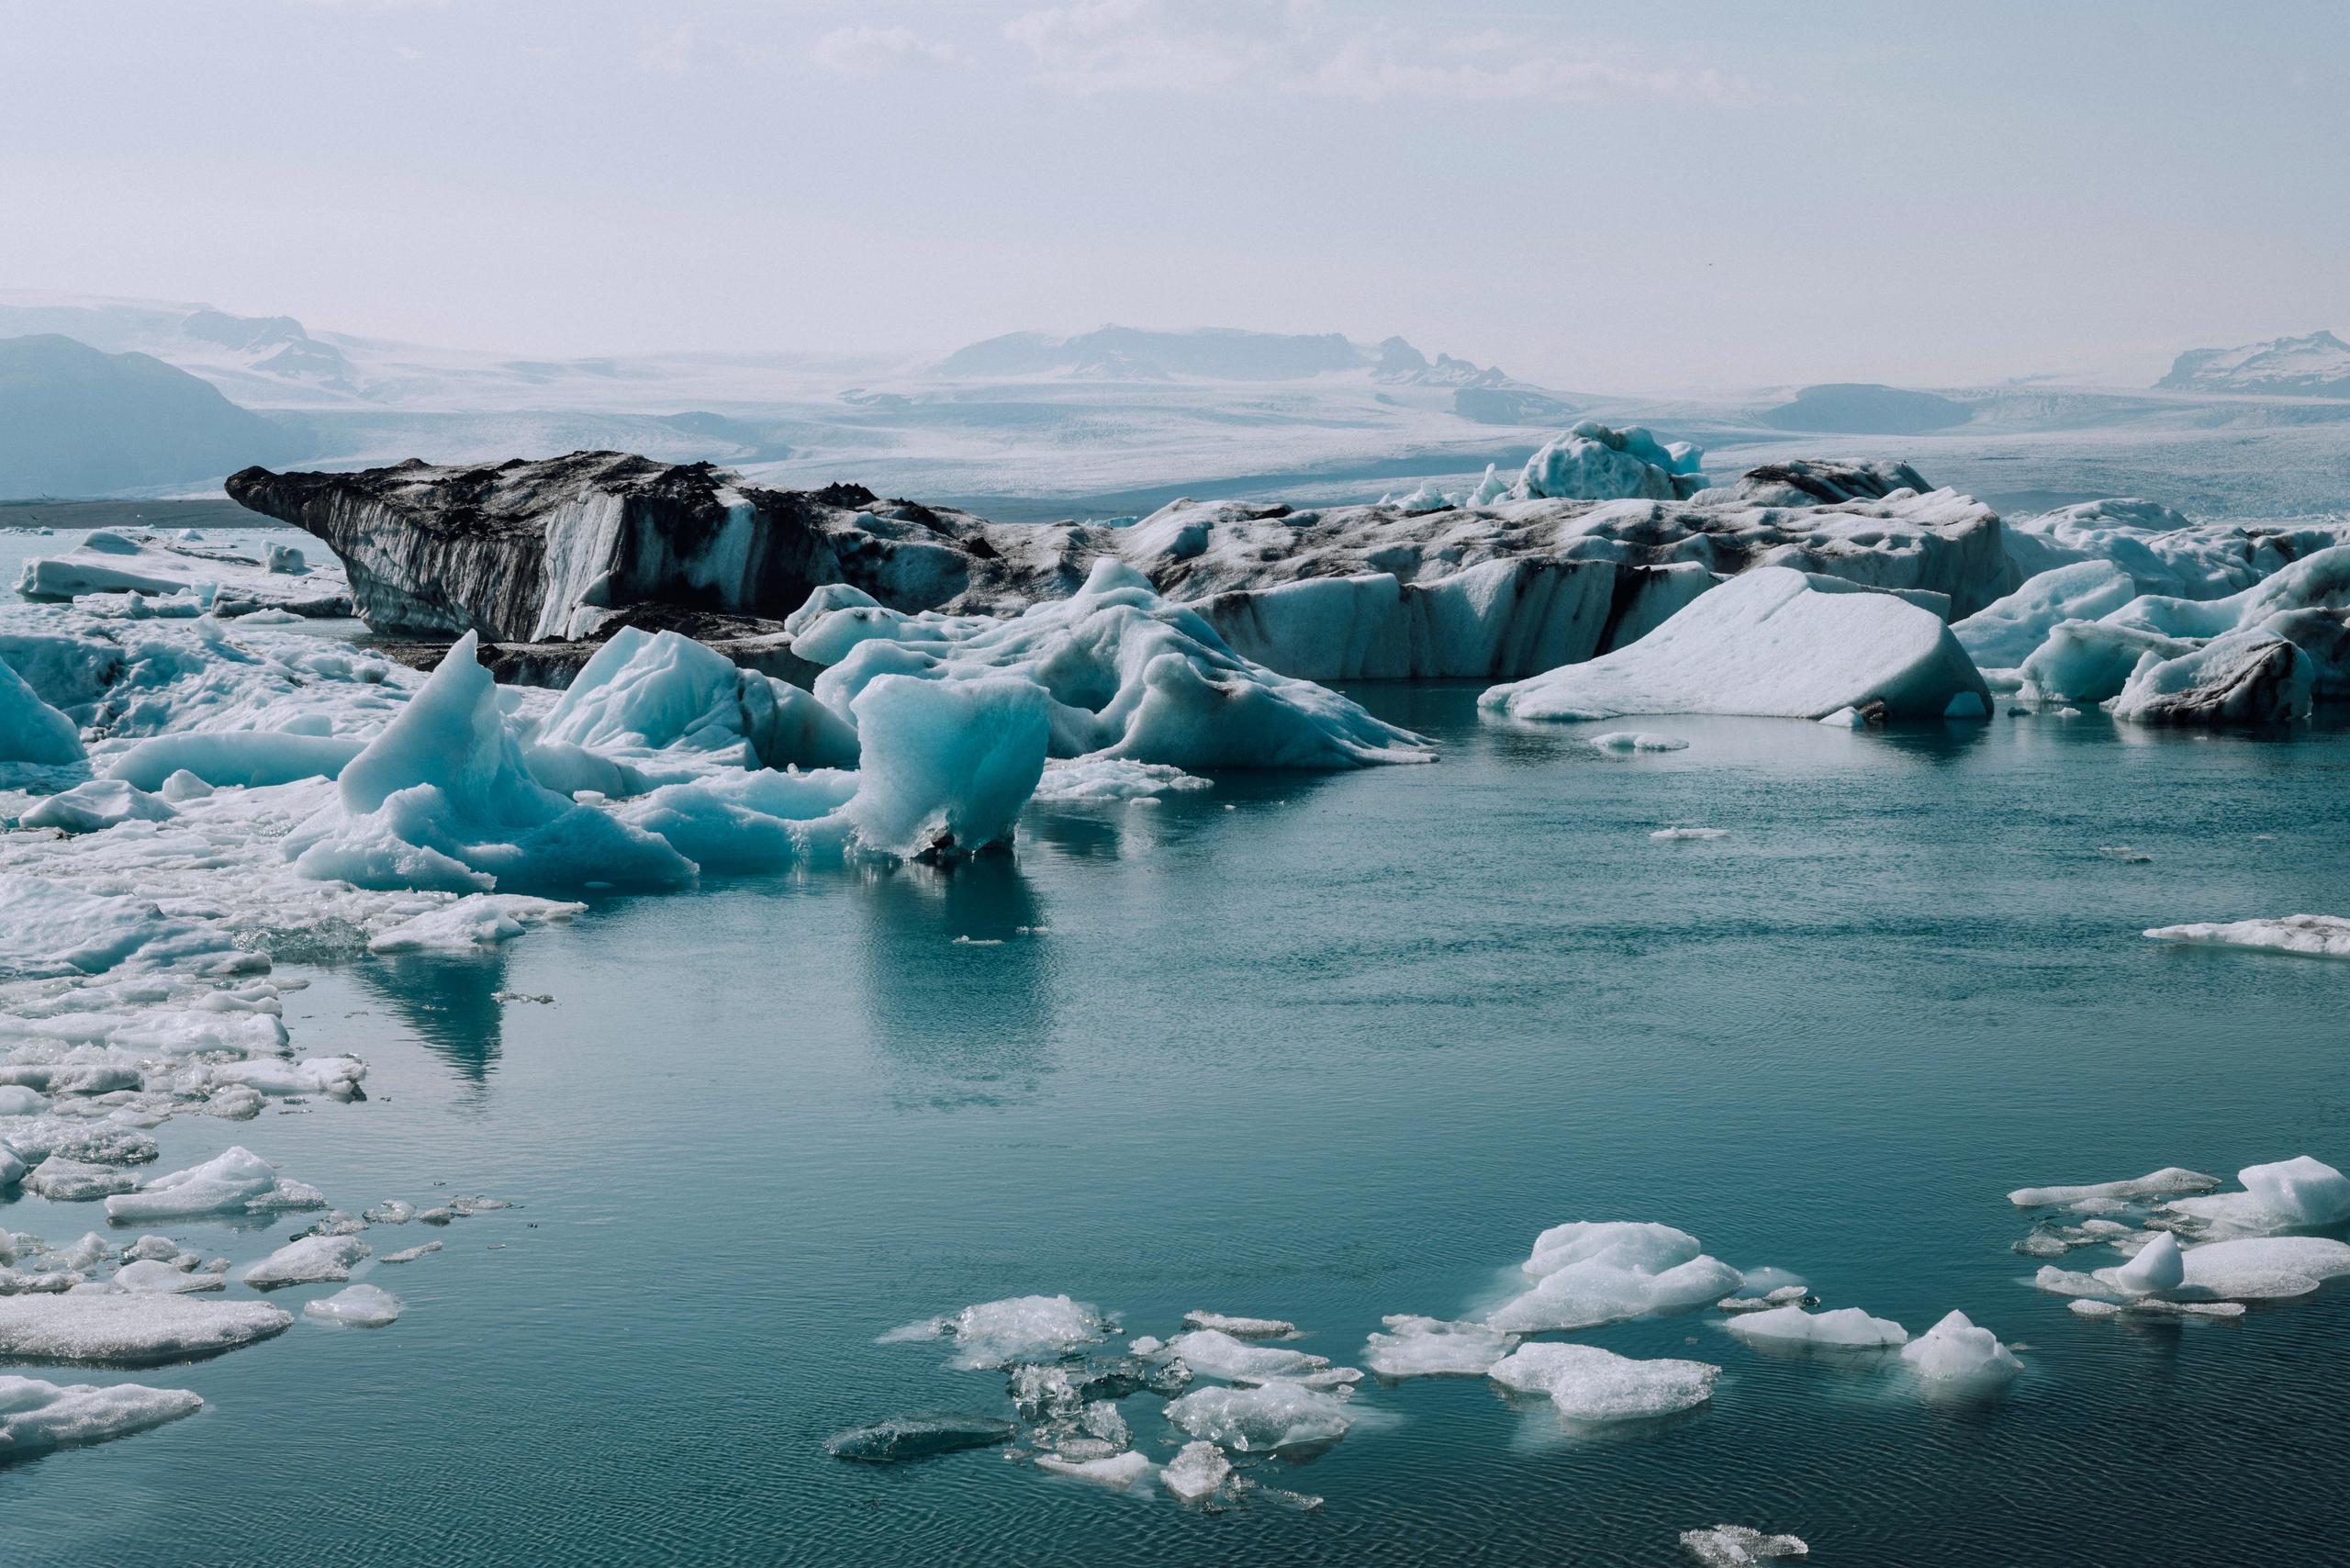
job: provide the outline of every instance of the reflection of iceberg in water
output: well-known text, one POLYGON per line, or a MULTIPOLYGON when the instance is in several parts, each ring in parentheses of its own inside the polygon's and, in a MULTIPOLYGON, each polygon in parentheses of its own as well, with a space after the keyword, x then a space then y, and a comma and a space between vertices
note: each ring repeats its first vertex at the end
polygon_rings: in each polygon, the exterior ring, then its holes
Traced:
POLYGON ((380 958, 355 965, 352 971, 361 985, 387 1003, 427 1047, 446 1060, 460 1081, 484 1084, 502 1048, 503 1005, 497 998, 505 986, 508 965, 503 952, 493 950, 478 955, 414 954, 380 958))
POLYGON ((875 1043, 890 1059, 923 1078, 969 1085, 1003 1085, 936 1096, 942 1103, 1026 1092, 1023 1080, 1049 1069, 1046 1055, 1055 1012, 1057 974, 1046 916, 1013 857, 990 855, 940 868, 910 863, 878 876, 864 890, 860 906, 867 925, 859 947, 865 977, 863 1003, 875 1043))

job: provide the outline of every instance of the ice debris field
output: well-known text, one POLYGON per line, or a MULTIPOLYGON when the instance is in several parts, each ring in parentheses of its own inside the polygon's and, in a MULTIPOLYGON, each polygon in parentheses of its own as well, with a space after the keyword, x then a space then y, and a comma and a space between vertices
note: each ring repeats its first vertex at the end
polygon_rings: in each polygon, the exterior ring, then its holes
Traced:
MULTIPOLYGON (((1994 722, 2001 707, 2149 725, 2291 724, 2350 692, 2350 523, 2268 528, 2196 523, 2151 501, 2103 500, 2013 521, 1902 471, 1787 464, 1709 487, 1694 450, 1585 425, 1542 447, 1517 478, 1298 520, 1296 530, 1356 531, 1348 570, 1188 598, 1148 566, 1169 552, 1230 573, 1277 519, 1179 503, 1133 527, 1130 556, 1095 555, 1066 593, 993 612, 895 607, 845 580, 818 586, 783 624, 808 686, 748 667, 674 630, 616 629, 561 689, 498 683, 467 632, 427 671, 311 625, 352 610, 343 573, 289 543, 247 558, 184 540, 104 532, 28 565, 0 618, 0 1183, 92 1212, 78 1240, 0 1231, 0 1360, 53 1365, 157 1368, 299 1333, 380 1329, 404 1311, 378 1271, 429 1259, 439 1242, 407 1238, 511 1206, 497 1198, 327 1194, 225 1135, 212 1157, 161 1173, 152 1129, 176 1115, 248 1124, 274 1103, 366 1117, 364 1062, 296 1047, 271 956, 485 952, 614 891, 679 892, 721 876, 967 857, 1009 846, 1024 811, 1083 811, 1212 790, 1220 769, 1330 770, 1435 761, 1434 746, 1308 677, 1510 668, 1528 648, 1574 652, 1483 691, 1491 722, 1593 723, 1589 746, 1635 775, 1688 741, 1601 722, 1717 713, 1871 726, 1994 722), (1567 543, 1536 567, 1497 546, 1539 529, 1567 543), (1528 584, 1590 566, 1592 591, 1553 602, 1528 584), (301 1224, 258 1250, 235 1221, 301 1224)), ((830 1442, 843 1461, 887 1462, 994 1449, 1053 1478, 1211 1507, 1319 1505, 1281 1482, 1289 1457, 1377 1434, 1396 1379, 1465 1376, 1583 1428, 1677 1417, 1736 1394, 1740 1356, 1832 1357, 1930 1400, 1993 1401, 2030 1368, 1998 1336, 1991 1290, 1916 1333, 1860 1305, 1819 1303, 1796 1273, 1721 1260, 1670 1225, 1576 1220, 1542 1232, 1494 1299, 1450 1318, 1398 1312, 1349 1355, 1281 1320, 1202 1312, 1145 1331, 1061 1294, 979 1303, 884 1337, 934 1345, 954 1372, 1001 1379, 1010 1411, 888 1414, 830 1442), (1560 1336, 1678 1313, 1718 1326, 1702 1357, 1636 1359, 1560 1336)), ((2312 1294, 2349 1266, 2350 1188, 2339 1170, 2306 1156, 2241 1170, 2238 1191, 2190 1171, 2012 1193, 2032 1226, 2016 1248, 2082 1319, 2223 1319, 2312 1294)), ((188 1390, 0 1377, 0 1460, 129 1436, 202 1409, 188 1390)), ((2146 930, 2164 941, 2350 958, 2350 920, 2262 913, 2146 930)), ((1701 1562, 1801 1555, 1802 1541, 1724 1524, 1682 1537, 1701 1562)), ((1677 824, 1651 836, 1697 847, 1734 827, 1677 824)))

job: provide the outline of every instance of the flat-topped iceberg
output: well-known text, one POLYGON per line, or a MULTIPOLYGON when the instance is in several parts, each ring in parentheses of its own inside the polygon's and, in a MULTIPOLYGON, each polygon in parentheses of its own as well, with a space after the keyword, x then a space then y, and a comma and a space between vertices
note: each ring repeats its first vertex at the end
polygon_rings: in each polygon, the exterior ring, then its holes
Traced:
POLYGON ((2350 918, 2301 914, 2216 923, 2192 923, 2148 929, 2143 934, 2149 938, 2185 945, 2221 946, 2275 951, 2318 958, 2350 958, 2350 918))
POLYGON ((1507 1388, 1548 1396, 1563 1417, 1591 1423, 1651 1418, 1679 1412, 1707 1402, 1720 1368, 1686 1359, 1633 1360, 1591 1345, 1539 1342, 1523 1345, 1488 1368, 1488 1375, 1507 1388))
POLYGON ((1733 1317, 1726 1326, 1734 1336, 1754 1342, 1831 1350, 1870 1350, 1900 1347, 1909 1340, 1906 1330, 1896 1322, 1872 1316, 1857 1307, 1813 1312, 1795 1304, 1733 1317))
POLYGON ((252 1301, 204 1301, 175 1294, 149 1293, 90 1294, 0 1295, 0 1356, 24 1361, 149 1365, 216 1354, 284 1331, 292 1322, 291 1315, 265 1303, 252 1301))
POLYGON ((0 1374, 0 1465, 60 1447, 88 1445, 133 1435, 197 1412, 205 1403, 194 1391, 123 1383, 106 1386, 84 1384, 62 1385, 25 1376, 0 1374))
POLYGON ((1479 705, 1516 718, 1585 721, 1658 713, 1707 713, 1818 719, 1845 708, 1878 707, 1890 717, 1942 717, 1963 697, 1980 704, 1975 712, 1988 715, 1989 689, 1937 612, 1893 594, 1856 588, 1843 580, 1768 566, 1747 572, 1698 599, 1636 644, 1595 659, 1484 691, 1479 705))

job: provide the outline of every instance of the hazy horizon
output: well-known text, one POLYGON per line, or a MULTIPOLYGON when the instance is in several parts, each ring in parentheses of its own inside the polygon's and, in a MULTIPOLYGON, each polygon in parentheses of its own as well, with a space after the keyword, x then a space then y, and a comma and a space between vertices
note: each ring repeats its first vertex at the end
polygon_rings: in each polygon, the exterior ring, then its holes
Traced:
POLYGON ((1407 339, 1553 386, 1648 392, 1853 379, 1946 386, 2053 374, 2149 383, 2180 350, 2344 328, 2350 215, 2330 201, 2344 114, 2306 64, 2350 46, 2350 12, 2296 4, 2232 17, 2169 4, 2120 11, 1814 6, 1799 17, 1689 2, 1628 17, 1598 7, 1192 5, 1140 0, 872 6, 733 0, 666 7, 520 0, 137 0, 106 12, 29 11, 0 44, 17 88, 0 106, 17 219, 0 230, 0 288, 206 302, 354 334, 517 354, 564 356, 655 350, 934 355, 1003 331, 1213 326, 1407 339))

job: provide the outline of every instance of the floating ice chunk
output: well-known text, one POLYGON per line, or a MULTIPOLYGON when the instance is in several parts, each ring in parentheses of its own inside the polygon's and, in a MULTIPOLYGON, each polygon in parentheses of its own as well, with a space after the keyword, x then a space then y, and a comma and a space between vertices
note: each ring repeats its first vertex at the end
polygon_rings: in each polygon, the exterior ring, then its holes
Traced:
POLYGON ((40 766, 68 766, 83 762, 86 755, 76 726, 65 714, 42 700, 6 660, 0 660, 0 764, 21 763, 40 766))
POLYGON ((1641 426, 1617 429, 1584 420, 1545 444, 1529 457, 1508 498, 1518 500, 1543 498, 1685 500, 1707 484, 1694 467, 1703 455, 1691 446, 1678 453, 1659 442, 1641 426))
POLYGON ((2021 1188, 2009 1193, 2009 1202, 2020 1208, 2064 1206, 2100 1200, 2133 1200, 2208 1192, 2221 1185, 2219 1178, 2179 1168, 2164 1168, 2141 1177, 2098 1183, 2021 1188))
POLYGON ((1811 1299, 1808 1288, 1801 1284, 1793 1284, 1775 1288, 1760 1296, 1745 1297, 1736 1296, 1727 1297, 1715 1304, 1718 1310, 1727 1313, 1754 1312, 1785 1305, 1808 1304, 1811 1299))
POLYGON ((2113 1271, 2115 1281, 2124 1292, 2135 1296, 2177 1290, 2185 1282, 2184 1258, 2175 1235, 2160 1231, 2129 1260, 2113 1271))
POLYGON ((1941 716, 1961 692, 1989 701, 1982 678, 1936 611, 1894 594, 1868 590, 1841 580, 1767 566, 1749 571, 1702 595, 1640 640, 1598 657, 1484 691, 1479 706, 1523 719, 1594 720, 1649 713, 1716 713, 1812 718, 1881 702, 1891 718, 1941 716))
POLYGON ((173 777, 185 774, 190 781, 214 789, 234 786, 252 788, 280 785, 308 778, 335 778, 365 745, 353 737, 261 731, 206 731, 165 734, 142 741, 106 763, 106 773, 144 790, 164 790, 173 777))
POLYGON ((214 1066, 205 1070, 208 1082, 217 1087, 243 1087, 269 1096, 319 1095, 342 1102, 361 1097, 360 1085, 367 1071, 365 1063, 352 1056, 330 1058, 314 1058, 294 1062, 268 1058, 214 1066))
POLYGON ((2127 604, 2139 591, 2130 576, 2106 560, 2080 561, 2031 577, 2012 593, 1952 626, 1953 636, 1981 667, 2011 668, 2020 666, 2044 643, 2053 628, 2065 621, 2092 621, 2127 604))
POLYGON ((795 634, 794 652, 831 666, 815 681, 816 695, 837 711, 848 713, 867 684, 892 674, 945 682, 1016 678, 1045 689, 1054 756, 1094 756, 1170 765, 1195 771, 1224 767, 1332 768, 1430 760, 1432 753, 1420 738, 1385 723, 1328 689, 1284 676, 1239 656, 1195 610, 1164 599, 1137 569, 1102 556, 1069 599, 1035 604, 1015 618, 909 616, 874 607, 844 607, 821 615, 795 634))
MULTIPOLYGON (((1164 1354, 1179 1358, 1198 1372, 1229 1381, 1261 1383, 1277 1379, 1298 1382, 1348 1380, 1342 1376, 1324 1377, 1324 1371, 1331 1367, 1327 1358, 1280 1347, 1250 1344, 1219 1329, 1198 1329, 1178 1335, 1167 1344, 1164 1354)), ((1333 1373, 1344 1373, 1348 1369, 1333 1369, 1333 1373)))
POLYGON ((1169 794, 1212 790, 1213 781, 1164 764, 1141 763, 1121 758, 1087 757, 1047 761, 1032 800, 1051 804, 1158 800, 1169 794))
POLYGON ((80 1121, 52 1114, 12 1120, 5 1128, 8 1143, 28 1162, 61 1157, 94 1164, 126 1165, 148 1163, 158 1158, 159 1147, 151 1136, 112 1121, 80 1121))
POLYGON ((52 1202, 88 1202, 134 1191, 140 1184, 137 1174, 120 1168, 51 1156, 23 1181, 27 1190, 52 1202))
POLYGON ((2273 631, 2256 628, 2228 633, 2188 653, 2165 660, 2141 660, 2110 708, 2117 718, 2152 725, 2207 724, 2287 722, 2310 716, 2316 671, 2308 654, 2273 631))
POLYGON ((1281 1381, 1244 1388, 1211 1387, 1197 1389, 1169 1403, 1166 1413, 1169 1420, 1186 1432, 1234 1451, 1261 1452, 1334 1442, 1343 1436, 1353 1422, 1343 1392, 1330 1393, 1281 1381))
POLYGON ((69 834, 96 833, 130 822, 157 822, 168 820, 178 814, 171 804, 117 778, 90 779, 46 798, 20 817, 22 826, 55 828, 69 834))
POLYGON ((2238 1179, 2263 1208, 2291 1225, 2326 1227, 2350 1219, 2350 1180, 2335 1168, 2305 1155, 2284 1161, 2244 1168, 2238 1179))
POLYGON ((1858 709, 1847 704, 1820 718, 1816 722, 1827 727, 1854 730, 1865 729, 1868 720, 1858 709))
POLYGON ((1181 1320, 1187 1329, 1212 1330, 1240 1339, 1281 1338, 1295 1335, 1298 1327, 1292 1323, 1270 1318, 1238 1316, 1206 1311, 1186 1311, 1181 1320))
POLYGON ((1704 1253, 1695 1237, 1653 1222, 1568 1222, 1540 1235, 1522 1270, 1539 1282, 1488 1316, 1487 1326, 1504 1332, 1520 1333, 1586 1327, 1655 1313, 1694 1308, 1712 1303, 1740 1286, 1740 1271, 1704 1253))
POLYGON ((901 1417, 840 1433, 828 1439, 824 1447, 836 1458, 865 1462, 891 1462, 919 1459, 944 1453, 1008 1443, 1018 1432, 1013 1423, 1002 1418, 949 1413, 933 1413, 901 1417))
POLYGON ((384 1327, 399 1317, 403 1305, 393 1294, 368 1283, 354 1284, 326 1297, 312 1300, 305 1304, 304 1316, 356 1327, 384 1327))
POLYGON ((1963 1312, 1954 1310, 1901 1350, 1902 1358, 1922 1379, 1953 1392, 1986 1392, 2005 1385, 2022 1371, 2020 1361, 1989 1331, 1975 1325, 1963 1312))
POLYGON ((200 1301, 178 1295, 128 1292, 100 1294, 0 1296, 0 1356, 21 1361, 151 1364, 217 1353, 281 1332, 293 1322, 290 1315, 266 1303, 200 1301))
POLYGON ((1137 1451, 1129 1450, 1106 1457, 1079 1461, 1054 1454, 1040 1454, 1035 1462, 1039 1467, 1053 1473, 1118 1488, 1125 1489, 1148 1478, 1155 1468, 1147 1457, 1137 1451))
POLYGON ((1807 1544, 1796 1536, 1785 1534, 1772 1535, 1742 1525, 1718 1525, 1710 1528, 1682 1532, 1679 1541, 1690 1557, 1706 1568, 1744 1568, 1761 1562, 1807 1556, 1807 1544))
POLYGON ((2150 938, 2176 943, 2267 950, 2319 958, 2350 958, 2350 918, 2300 914, 2276 918, 2249 919, 2236 922, 2188 924, 2149 929, 2143 934, 2150 938))
POLYGON ((377 1261, 387 1264, 401 1264, 415 1260, 421 1257, 442 1249, 443 1243, 434 1240, 383 1256, 377 1261))
POLYGON ((1041 778, 1049 737, 1045 690, 1022 679, 937 680, 883 675, 864 687, 853 702, 862 749, 858 790, 845 809, 866 844, 889 853, 910 856, 927 851, 970 850, 1010 839, 1013 823, 1041 778))
POLYGON ((370 887, 486 892, 499 882, 574 886, 591 881, 623 887, 675 887, 691 883, 697 868, 663 841, 591 807, 576 803, 543 787, 527 772, 516 736, 500 711, 494 679, 476 660, 475 633, 468 633, 379 734, 341 771, 337 800, 285 838, 285 848, 300 876, 370 887))
POLYGON ((353 1237, 317 1236, 293 1241, 247 1268, 240 1278, 255 1289, 266 1290, 304 1283, 340 1282, 348 1279, 352 1266, 370 1256, 370 1247, 353 1237))
POLYGON ((124 1264, 108 1282, 115 1290, 180 1294, 223 1290, 226 1282, 221 1275, 180 1269, 166 1260, 140 1260, 124 1264))
POLYGON ((2182 1292, 2223 1300, 2277 1299, 2307 1294, 2321 1282, 2350 1273, 2350 1244, 2313 1236, 2231 1238, 2185 1249, 2182 1292))
POLYGON ((1394 1315, 1382 1317, 1385 1332, 1373 1332, 1367 1339, 1365 1361, 1373 1372, 1388 1377, 1454 1374, 1481 1374, 1516 1345, 1516 1337, 1476 1322, 1454 1322, 1408 1315, 1394 1315))
POLYGON ((390 1199, 382 1204, 364 1210, 362 1217, 372 1224, 404 1224, 412 1219, 417 1212, 412 1204, 398 1199, 390 1199))
POLYGON ((586 910, 587 905, 513 894, 470 894, 411 918, 373 937, 369 950, 381 954, 423 951, 482 951, 522 934, 529 926, 566 920, 586 910))
POLYGON ((1214 1495, 1230 1482, 1233 1468, 1220 1448, 1211 1441, 1197 1440, 1185 1444, 1163 1468, 1159 1478, 1168 1490, 1185 1501, 1197 1501, 1214 1495))
POLYGON ((1731 1333, 1751 1341, 1804 1345, 1826 1349, 1874 1349, 1902 1346, 1909 1339, 1899 1324, 1872 1316, 1856 1307, 1813 1313, 1793 1305, 1730 1319, 1728 1326, 1731 1333))
POLYGON ((259 1156, 239 1145, 199 1165, 153 1178, 137 1191, 106 1198, 108 1218, 125 1222, 142 1222, 263 1211, 284 1206, 285 1186, 275 1169, 259 1156))
POLYGON ((93 1385, 61 1385, 23 1376, 0 1375, 0 1464, 55 1448, 85 1445, 133 1435, 191 1414, 203 1407, 204 1401, 192 1391, 157 1388, 139 1384, 93 1385))
POLYGON ((1655 1417, 1691 1408, 1707 1401, 1719 1367, 1686 1360, 1632 1360, 1591 1345, 1540 1342, 1523 1345, 1491 1366, 1487 1374, 1508 1389, 1548 1395, 1564 1417, 1592 1423, 1655 1417))
POLYGON ((1145 1335, 1136 1338, 1131 1341, 1129 1348, 1136 1356, 1150 1356, 1164 1349, 1164 1341, 1155 1336, 1145 1335))
POLYGON ((1675 737, 1639 732, 1609 732, 1592 737, 1590 744, 1599 750, 1620 753, 1639 752, 1668 752, 1687 749, 1689 743, 1675 737))
POLYGON ((753 670, 742 668, 713 649, 669 630, 656 633, 624 627, 614 633, 584 666, 540 725, 537 741, 598 751, 649 752, 674 748, 723 754, 750 767, 855 767, 858 754, 857 733, 808 692, 753 670))
POLYGON ((1106 1326, 1095 1309, 1064 1295, 1031 1295, 974 1305, 950 1316, 906 1326, 883 1336, 882 1343, 946 1337, 958 1347, 951 1364, 968 1370, 999 1367, 1020 1361, 1051 1361, 1104 1338, 1106 1326))
POLYGON ((1692 841, 1708 841, 1729 836, 1729 830, 1713 827, 1687 826, 1677 826, 1653 831, 1648 835, 1654 840, 1671 842, 1692 841))

